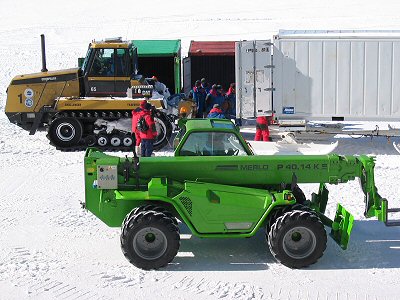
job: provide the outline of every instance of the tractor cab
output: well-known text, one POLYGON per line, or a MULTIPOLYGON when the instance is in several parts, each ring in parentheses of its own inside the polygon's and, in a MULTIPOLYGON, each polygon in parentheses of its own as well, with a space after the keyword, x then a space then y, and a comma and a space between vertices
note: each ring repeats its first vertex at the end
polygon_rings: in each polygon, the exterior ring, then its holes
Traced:
POLYGON ((103 41, 95 41, 90 43, 88 51, 81 67, 82 73, 81 94, 86 97, 127 97, 127 90, 133 86, 139 87, 137 91, 133 91, 133 95, 137 94, 138 97, 146 96, 146 89, 150 97, 152 87, 148 85, 148 88, 142 86, 147 84, 141 76, 137 74, 137 48, 129 42, 124 42, 119 38, 115 39, 110 39, 103 41))

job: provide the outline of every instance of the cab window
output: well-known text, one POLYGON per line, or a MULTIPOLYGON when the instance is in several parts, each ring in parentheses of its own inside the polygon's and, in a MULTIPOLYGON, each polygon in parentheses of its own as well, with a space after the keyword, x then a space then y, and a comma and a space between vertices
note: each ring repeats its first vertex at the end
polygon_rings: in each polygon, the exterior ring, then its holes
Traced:
POLYGON ((128 52, 128 49, 116 49, 115 64, 115 76, 119 76, 124 77, 130 76, 130 64, 128 52))
POLYGON ((114 49, 96 49, 95 52, 94 57, 89 75, 90 76, 114 76, 114 64, 113 59, 114 53, 114 49))
POLYGON ((180 156, 246 156, 247 154, 243 146, 240 142, 236 135, 232 133, 220 132, 192 132, 189 136, 182 147, 180 151, 180 156))

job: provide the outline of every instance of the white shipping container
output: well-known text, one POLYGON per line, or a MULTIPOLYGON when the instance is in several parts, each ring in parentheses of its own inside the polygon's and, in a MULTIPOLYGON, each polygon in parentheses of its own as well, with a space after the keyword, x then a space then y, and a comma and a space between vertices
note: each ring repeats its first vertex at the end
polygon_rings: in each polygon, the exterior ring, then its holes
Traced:
POLYGON ((273 75, 273 108, 279 118, 284 119, 292 118, 342 120, 377 120, 400 119, 400 31, 280 31, 278 35, 274 36, 273 57, 274 70, 273 75))

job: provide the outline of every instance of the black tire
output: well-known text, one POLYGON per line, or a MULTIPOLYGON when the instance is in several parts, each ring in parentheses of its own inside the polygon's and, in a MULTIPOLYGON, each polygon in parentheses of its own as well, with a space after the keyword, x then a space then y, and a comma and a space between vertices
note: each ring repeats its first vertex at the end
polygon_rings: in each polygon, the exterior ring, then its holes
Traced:
POLYGON ((273 210, 268 217, 268 222, 266 228, 266 237, 268 237, 268 234, 272 226, 280 216, 290 211, 297 210, 303 211, 307 211, 315 214, 315 212, 309 207, 301 204, 295 203, 296 204, 278 207, 273 210))
POLYGON ((48 136, 51 142, 56 146, 63 147, 74 146, 78 144, 82 137, 83 130, 81 122, 79 120, 72 118, 66 118, 62 117, 53 120, 48 130, 48 136))
POLYGON ((268 238, 268 242, 270 250, 275 259, 284 265, 291 268, 300 268, 308 266, 315 263, 323 254, 326 248, 327 238, 324 226, 318 217, 313 213, 305 211, 294 210, 286 213, 277 219, 271 228, 268 238))
POLYGON ((154 118, 155 122, 156 122, 156 126, 159 130, 158 129, 158 134, 154 141, 153 145, 153 149, 157 151, 167 145, 171 137, 172 133, 172 126, 166 115, 162 112, 160 111, 156 111, 154 118))
POLYGON ((128 261, 137 267, 146 270, 157 269, 165 266, 174 259, 179 249, 180 243, 179 228, 173 222, 173 220, 162 213, 154 211, 141 211, 135 214, 131 214, 129 218, 123 225, 120 239, 122 251, 128 261))
POLYGON ((178 225, 177 219, 173 216, 174 215, 165 208, 161 206, 157 206, 152 204, 147 204, 149 205, 140 206, 133 209, 125 218, 123 222, 123 225, 125 225, 128 220, 132 217, 132 215, 140 213, 138 212, 147 211, 154 211, 163 213, 168 217, 172 219, 173 222, 177 227, 178 225))

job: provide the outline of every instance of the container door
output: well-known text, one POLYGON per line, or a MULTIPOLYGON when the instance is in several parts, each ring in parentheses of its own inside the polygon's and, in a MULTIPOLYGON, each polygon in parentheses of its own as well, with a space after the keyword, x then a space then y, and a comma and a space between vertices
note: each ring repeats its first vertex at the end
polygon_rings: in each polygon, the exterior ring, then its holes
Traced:
POLYGON ((183 69, 184 75, 183 79, 184 85, 184 92, 187 96, 188 94, 192 88, 192 84, 195 84, 191 82, 191 62, 190 57, 185 57, 183 60, 183 69))
POLYGON ((237 96, 237 116, 243 118, 253 118, 259 116, 272 115, 272 75, 271 52, 271 45, 270 41, 242 41, 235 43, 235 65, 237 96))
POLYGON ((271 49, 272 47, 270 41, 255 41, 255 58, 254 62, 255 66, 255 74, 254 78, 255 84, 255 100, 256 116, 271 116, 273 111, 272 110, 272 68, 273 68, 271 60, 271 49))

